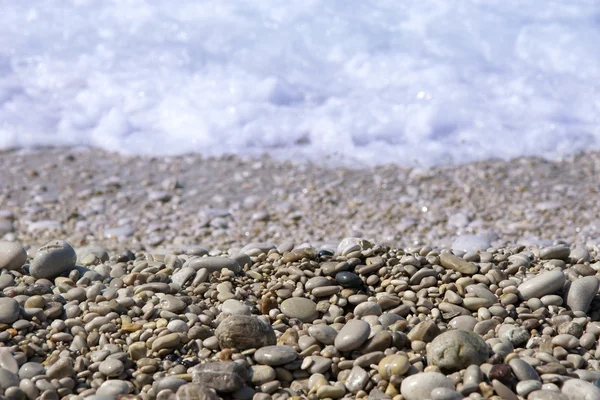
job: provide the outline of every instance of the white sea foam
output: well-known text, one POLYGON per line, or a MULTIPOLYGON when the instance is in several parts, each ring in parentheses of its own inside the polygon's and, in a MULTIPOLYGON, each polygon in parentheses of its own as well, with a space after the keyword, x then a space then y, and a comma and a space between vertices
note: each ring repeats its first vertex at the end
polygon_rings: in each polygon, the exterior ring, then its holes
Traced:
POLYGON ((209 155, 272 153, 281 157, 318 160, 333 155, 349 163, 423 165, 531 155, 553 156, 600 147, 600 3, 596 0, 558 0, 549 2, 530 0, 290 0, 286 1, 182 0, 49 0, 42 2, 0 0, 0 148, 43 146, 91 146, 132 154, 175 154, 197 152, 209 155))

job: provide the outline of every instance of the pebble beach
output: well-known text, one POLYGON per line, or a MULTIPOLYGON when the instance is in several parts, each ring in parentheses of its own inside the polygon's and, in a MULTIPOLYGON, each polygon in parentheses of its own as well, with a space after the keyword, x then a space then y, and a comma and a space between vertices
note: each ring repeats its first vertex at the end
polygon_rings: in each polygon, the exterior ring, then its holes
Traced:
POLYGON ((461 399, 600 400, 600 153, 590 151, 554 161, 533 157, 432 168, 403 168, 393 165, 357 169, 234 156, 207 158, 197 155, 170 157, 125 156, 94 149, 48 149, 0 152, 0 399, 126 399, 169 400, 240 399, 244 400, 329 399, 457 400, 461 399))

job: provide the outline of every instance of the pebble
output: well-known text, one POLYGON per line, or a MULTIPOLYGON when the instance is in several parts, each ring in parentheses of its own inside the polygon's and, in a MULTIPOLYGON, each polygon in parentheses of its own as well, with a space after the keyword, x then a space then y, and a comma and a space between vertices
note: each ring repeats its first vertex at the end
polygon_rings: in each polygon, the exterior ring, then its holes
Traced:
POLYGON ((0 324, 11 324, 16 321, 19 317, 20 313, 20 307, 18 302, 12 298, 0 297, 0 324))
POLYGON ((358 288, 362 286, 363 282, 361 278, 356 274, 352 272, 346 271, 341 271, 336 274, 335 277, 336 282, 340 284, 343 288, 358 288))
POLYGON ((553 294, 559 291, 562 287, 566 279, 564 273, 559 270, 555 270, 551 271, 548 271, 527 280, 518 286, 518 292, 522 299, 527 300, 533 298, 540 298, 548 294, 553 294))
POLYGON ((371 331, 370 325, 366 321, 352 319, 346 323, 346 324, 339 332, 334 341, 334 344, 337 350, 345 352, 360 348, 368 338, 371 331))
POLYGON ((96 390, 96 395, 101 396, 113 397, 114 396, 125 395, 129 393, 131 386, 127 381, 119 380, 107 380, 101 384, 97 391, 96 390))
POLYGON ((207 388, 199 384, 193 383, 188 383, 178 388, 176 395, 176 400, 217 400, 220 398, 214 392, 207 388))
POLYGON ((466 275, 472 275, 478 273, 479 269, 474 263, 470 262, 451 254, 447 253, 440 254, 440 262, 442 267, 456 271, 466 275))
POLYGON ((382 378, 389 380, 393 376, 402 376, 409 370, 410 364, 407 356, 399 354, 396 354, 385 357, 379 362, 378 367, 378 371, 382 378))
POLYGON ((408 377, 403 380, 401 384, 401 389, 400 391, 405 400, 421 400, 430 398, 432 390, 436 388, 445 388, 451 390, 455 389, 454 385, 451 380, 442 374, 437 372, 423 372, 408 377))
POLYGON ((27 254, 25 250, 19 243, 15 242, 4 241, 0 241, 0 270, 15 270, 20 268, 26 263, 27 259, 27 254))
POLYGON ((311 336, 321 343, 328 345, 334 344, 334 342, 338 334, 338 333, 335 329, 328 325, 322 324, 317 325, 313 325, 308 328, 308 332, 310 336, 311 336))
POLYGON ((123 373, 125 369, 123 362, 115 358, 110 358, 100 363, 98 369, 104 376, 109 377, 117 377, 123 373))
POLYGON ((451 330, 438 335, 430 344, 427 349, 427 356, 429 364, 437 366, 443 370, 452 372, 465 368, 472 364, 479 365, 483 364, 488 358, 488 345, 480 336, 473 332, 460 330, 451 330))
POLYGON ((286 364, 293 361, 298 357, 298 353, 290 346, 281 345, 279 346, 266 346, 258 349, 254 355, 255 360, 259 363, 272 366, 276 366, 286 364))
POLYGON ((600 399, 600 387, 597 386, 589 382, 579 379, 569 379, 562 384, 561 393, 569 398, 569 400, 596 400, 600 399))
POLYGON ((192 373, 192 382, 222 392, 235 392, 241 388, 249 377, 249 371, 241 365, 235 362, 213 362, 201 364, 193 368, 192 373))
POLYGON ((255 317, 242 315, 232 315, 221 322, 215 331, 215 335, 221 348, 235 348, 239 350, 244 350, 252 348, 259 348, 265 346, 276 345, 276 337, 272 327, 264 323, 255 317))
POLYGON ((62 274, 62 273, 75 267, 77 256, 75 250, 66 242, 62 240, 54 240, 39 248, 35 256, 30 265, 29 272, 34 278, 41 278, 52 279, 62 274))
POLYGON ((317 304, 311 300, 306 298, 300 297, 293 297, 283 301, 280 307, 283 314, 289 318, 296 318, 304 322, 312 322, 318 317, 317 304))
POLYGON ((582 277, 574 281, 571 285, 569 289, 566 301, 567 305, 571 308, 572 311, 578 311, 587 312, 593 299, 597 294, 600 282, 596 276, 588 276, 586 277, 582 277))
POLYGON ((179 345, 181 339, 180 334, 176 333, 171 333, 158 337, 152 344, 152 351, 156 352, 165 349, 172 349, 178 345, 179 345))

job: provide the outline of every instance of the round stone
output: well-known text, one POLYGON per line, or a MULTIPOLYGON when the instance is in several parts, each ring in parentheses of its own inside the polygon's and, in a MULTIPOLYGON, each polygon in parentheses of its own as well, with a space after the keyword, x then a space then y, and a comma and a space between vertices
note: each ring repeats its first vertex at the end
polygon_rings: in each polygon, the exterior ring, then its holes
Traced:
POLYGON ((274 331, 271 326, 264 323, 256 317, 240 315, 232 315, 221 322, 215 331, 215 336, 217 337, 219 345, 221 349, 228 348, 235 348, 239 350, 243 350, 268 346, 275 345, 277 340, 274 331))
POLYGON ((75 251, 68 243, 62 240, 56 240, 48 243, 40 248, 36 254, 30 265, 29 271, 31 276, 35 278, 40 278, 53 279, 68 270, 72 269, 75 265, 77 258, 75 251))
POLYGON ((427 350, 427 356, 429 364, 437 366, 444 371, 451 372, 460 370, 474 364, 479 365, 483 364, 488 358, 488 345, 480 336, 473 332, 460 330, 451 330, 438 335, 430 344, 427 350))
POLYGON ((316 303, 309 299, 301 297, 292 297, 285 300, 281 303, 281 312, 289 318, 296 318, 304 322, 313 322, 318 316, 318 312, 316 308, 317 307, 316 303))
POLYGON ((25 250, 19 243, 7 241, 0 241, 0 269, 13 270, 17 269, 21 267, 26 263, 27 259, 27 254, 25 250))
POLYGON ((455 329, 460 330, 466 330, 473 331, 475 326, 478 322, 477 319, 469 315, 461 315, 453 318, 448 324, 448 325, 455 329))
POLYGON ((335 279, 342 287, 349 288, 357 288, 361 287, 363 283, 360 277, 356 274, 352 272, 346 271, 342 271, 335 274, 335 279))
POLYGON ((98 368, 101 373, 107 377, 116 377, 120 375, 124 372, 124 366, 123 362, 115 358, 111 358, 105 360, 101 362, 98 368))
POLYGON ((257 362, 261 364, 273 366, 281 365, 286 364, 294 360, 298 357, 298 353, 292 347, 283 345, 284 346, 266 346, 259 349, 255 352, 254 357, 257 362))
POLYGON ((19 369, 18 374, 21 379, 30 379, 36 376, 44 374, 45 367, 41 364, 36 362, 25 362, 19 369))
POLYGON ((572 311, 580 311, 587 312, 591 303, 598 291, 600 285, 600 281, 594 276, 585 276, 587 277, 582 277, 574 281, 571 285, 569 289, 566 302, 572 311))
POLYGON ((409 361, 407 357, 401 354, 396 354, 385 357, 379 362, 378 367, 379 374, 383 377, 383 379, 389 380, 393 375, 397 376, 401 376, 405 374, 408 370, 410 366, 409 361))
POLYGON ((7 324, 11 324, 16 321, 19 317, 20 313, 20 308, 19 304, 15 299, 6 297, 2 297, 0 300, 0 323, 7 324))
POLYGON ((579 379, 569 379, 562 384, 561 392, 569 397, 569 399, 586 400, 593 400, 600 399, 600 388, 589 382, 579 379))
POLYGON ((336 330, 328 325, 321 324, 317 325, 313 325, 308 328, 308 332, 310 336, 311 336, 321 343, 328 345, 333 344, 338 334, 336 330))
POLYGON ((559 291, 562 287, 566 280, 565 275, 561 270, 555 270, 551 271, 548 271, 527 280, 518 286, 518 293, 524 300, 528 300, 532 298, 540 298, 548 294, 553 294, 559 291))
POLYGON ((401 384, 401 393, 405 400, 421 400, 430 398, 432 390, 436 388, 444 388, 454 390, 455 388, 451 380, 442 374, 437 372, 425 372, 423 373, 418 373, 410 376, 404 379, 401 384))
POLYGON ((228 299, 223 302, 222 308, 222 312, 227 313, 233 315, 251 315, 251 311, 250 308, 239 301, 234 299, 228 299))
POLYGON ((357 349, 368 339, 371 329, 370 325, 366 321, 353 319, 348 321, 338 334, 334 342, 335 347, 339 351, 351 351, 357 349))
POLYGON ((96 395, 101 396, 108 396, 108 397, 128 394, 130 390, 130 385, 127 381, 119 380, 107 380, 101 384, 97 391, 96 390, 96 395))
POLYGON ((171 320, 167 325, 167 329, 172 332, 175 333, 185 333, 188 331, 189 327, 187 323, 181 320, 171 320))

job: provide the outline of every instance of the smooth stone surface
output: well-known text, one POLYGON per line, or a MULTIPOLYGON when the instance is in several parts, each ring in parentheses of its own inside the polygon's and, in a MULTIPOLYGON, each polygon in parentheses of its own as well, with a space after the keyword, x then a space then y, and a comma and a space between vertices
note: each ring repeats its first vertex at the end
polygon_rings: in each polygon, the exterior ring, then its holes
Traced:
POLYGON ((338 331, 328 325, 320 324, 318 325, 313 325, 309 327, 308 332, 310 336, 311 336, 321 343, 328 345, 333 344, 338 334, 338 331))
POLYGON ((0 269, 11 270, 19 269, 21 267, 27 262, 27 254, 25 250, 19 243, 15 242, 4 241, 0 241, 0 269))
POLYGON ((62 274, 62 273, 75 267, 77 256, 75 250, 66 242, 62 240, 54 240, 39 248, 29 267, 29 271, 32 277, 41 278, 52 279, 62 274))
POLYGON ((454 372, 467 367, 472 364, 479 365, 483 364, 488 358, 488 345, 480 336, 473 332, 460 330, 451 330, 443 333, 438 336, 432 341, 427 350, 427 357, 430 365, 435 365, 444 371, 454 372))
POLYGON ((465 253, 470 252, 484 251, 491 247, 490 242, 486 239, 480 236, 474 235, 461 235, 456 238, 453 242, 451 246, 451 250, 457 250, 465 252, 465 253))
POLYGON ((16 386, 19 386, 20 379, 19 378, 16 374, 6 369, 2 368, 0 368, 0 389, 6 390, 8 388, 16 386))
POLYGON ((570 379, 563 383, 563 385, 561 389, 561 393, 567 396, 571 400, 596 400, 600 399, 600 388, 589 382, 579 379, 570 379))
POLYGON ((545 295, 549 294, 553 294, 559 291, 565 283, 566 279, 564 273, 559 270, 554 270, 546 272, 526 280, 518 286, 518 292, 522 299, 527 300, 534 298, 540 298, 545 295))
POLYGON ((342 351, 349 351, 357 349, 367 340, 371 331, 371 327, 366 321, 353 319, 346 323, 346 324, 340 331, 335 339, 334 344, 337 350, 342 351))
POLYGON ((434 321, 426 320, 419 323, 410 330, 407 335, 411 341, 423 341, 427 343, 431 341, 441 333, 440 329, 434 321))
POLYGON ((177 333, 172 333, 162 336, 158 337, 152 344, 152 351, 159 351, 163 349, 171 349, 179 345, 180 341, 180 335, 177 333))
POLYGON ((451 380, 442 374, 437 372, 425 372, 409 376, 402 381, 401 386, 401 393, 405 400, 423 400, 429 398, 433 389, 438 388, 444 388, 454 390, 455 388, 451 380))
POLYGON ((434 388, 431 392, 430 396, 432 400, 461 400, 465 397, 462 394, 447 388, 441 387, 439 388, 434 388))
POLYGON ((54 364, 47 368, 46 373, 51 379, 59 379, 68 377, 72 376, 75 372, 73 365, 73 360, 70 358, 59 358, 54 364))
POLYGON ((478 322, 477 319, 471 316, 462 315, 453 318, 448 325, 453 328, 459 330, 466 330, 473 331, 475 326, 478 322))
POLYGON ((461 273, 467 275, 471 275, 476 274, 479 270, 478 266, 471 262, 467 261, 452 254, 448 253, 444 253, 440 255, 440 263, 444 268, 453 270, 461 273))
POLYGON ((405 374, 408 370, 410 366, 409 361, 407 357, 401 354, 395 354, 383 358, 378 365, 378 369, 379 373, 384 379, 388 380, 393 376, 400 376, 405 374))
POLYGON ((298 353, 292 347, 284 345, 278 346, 266 346, 258 349, 254 355, 256 361, 261 364, 273 366, 283 365, 295 360, 298 356, 298 353))
POLYGON ((557 259, 567 261, 571 251, 569 247, 565 245, 558 245, 546 247, 540 250, 540 259, 544 260, 557 259))
POLYGON ((363 283, 360 277, 356 274, 352 272, 346 271, 340 271, 335 276, 336 281, 343 287, 348 288, 357 288, 362 287, 363 283))
POLYGON ((251 315, 251 309, 239 301, 234 299, 228 299, 223 302, 222 307, 222 312, 227 313, 233 315, 251 315))
POLYGON ((220 398, 214 392, 207 388, 199 384, 193 383, 188 383, 178 388, 176 395, 176 400, 217 400, 220 398))
POLYGON ((354 394, 363 389, 367 382, 369 378, 369 374, 366 370, 359 366, 354 366, 344 382, 346 389, 350 392, 354 394))
POLYGON ((42 364, 35 362, 25 362, 19 369, 18 374, 21 379, 30 379, 36 376, 44 374, 45 368, 42 364))
POLYGON ((125 395, 129 393, 130 389, 130 385, 127 381, 121 380, 107 380, 101 384, 96 393, 99 396, 112 396, 125 395))
POLYGON ((19 304, 15 299, 6 297, 0 297, 0 323, 7 324, 11 324, 19 319, 20 313, 20 308, 19 304))
POLYGON ((257 348, 274 345, 276 344, 276 337, 272 327, 264 323, 256 317, 240 315, 232 315, 221 322, 215 331, 215 336, 217 337, 219 345, 221 349, 228 348, 235 348, 239 350, 244 350, 252 348, 257 348))
POLYGON ((594 276, 585 276, 587 277, 582 277, 572 282, 568 292, 566 303, 570 307, 572 311, 580 311, 587 312, 591 303, 598 291, 600 281, 594 276))
POLYGON ((530 393, 536 390, 540 390, 542 386, 541 382, 537 380, 522 380, 517 383, 516 387, 516 391, 518 395, 525 397, 530 393))
POLYGON ((124 372, 125 368, 123 362, 119 360, 114 358, 110 358, 101 362, 98 369, 101 373, 107 377, 116 377, 120 375, 124 372))
POLYGON ((3 368, 15 374, 18 374, 19 370, 18 364, 10 350, 6 348, 0 348, 0 368, 3 368))
POLYGON ((249 372, 242 366, 234 362, 213 362, 201 364, 193 368, 192 373, 192 382, 223 392, 234 392, 240 389, 245 384, 245 380, 249 378, 249 372))
POLYGON ((301 297, 293 297, 283 301, 280 306, 281 312, 289 318, 297 318, 303 322, 313 322, 319 316, 316 303, 309 299, 301 297))
POLYGON ((518 358, 514 358, 508 363, 511 368, 514 375, 521 381, 529 380, 533 380, 540 381, 539 373, 528 363, 518 358))
POLYGON ((241 267, 236 259, 227 257, 203 257, 191 260, 186 266, 191 268, 197 271, 201 269, 205 269, 211 273, 216 271, 220 271, 225 268, 234 272, 234 273, 238 273, 241 271, 241 267))

